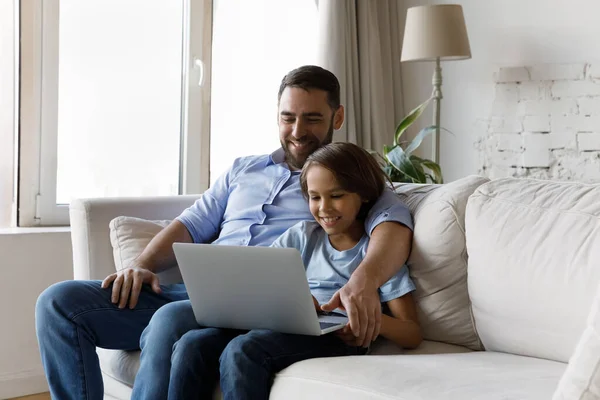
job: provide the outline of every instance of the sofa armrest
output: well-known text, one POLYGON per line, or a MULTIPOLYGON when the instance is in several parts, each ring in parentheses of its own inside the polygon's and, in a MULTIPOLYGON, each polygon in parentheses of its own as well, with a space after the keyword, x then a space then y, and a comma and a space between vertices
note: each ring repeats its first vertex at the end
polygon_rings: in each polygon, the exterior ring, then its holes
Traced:
POLYGON ((132 198, 106 198, 78 199, 73 201, 70 206, 70 218, 73 256, 74 279, 98 280, 104 278, 115 271, 112 247, 110 241, 109 224, 112 219, 118 216, 128 216, 152 220, 174 219, 186 208, 193 204, 201 195, 196 195, 132 198))

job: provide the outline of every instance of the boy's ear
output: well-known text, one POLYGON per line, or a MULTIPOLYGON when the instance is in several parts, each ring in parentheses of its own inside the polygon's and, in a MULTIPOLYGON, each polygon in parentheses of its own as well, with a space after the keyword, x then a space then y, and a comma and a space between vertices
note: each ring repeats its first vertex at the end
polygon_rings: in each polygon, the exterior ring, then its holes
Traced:
POLYGON ((345 116, 345 110, 343 105, 340 105, 338 109, 336 111, 334 115, 333 122, 333 127, 335 130, 339 130, 342 126, 344 122, 345 116))

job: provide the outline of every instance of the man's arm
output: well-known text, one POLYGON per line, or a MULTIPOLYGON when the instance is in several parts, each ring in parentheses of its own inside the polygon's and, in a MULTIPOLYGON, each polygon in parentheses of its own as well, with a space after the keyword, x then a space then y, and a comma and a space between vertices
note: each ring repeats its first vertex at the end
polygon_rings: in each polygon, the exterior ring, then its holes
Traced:
POLYGON ((143 283, 151 285, 153 291, 157 293, 161 292, 158 278, 156 273, 174 266, 176 262, 172 246, 176 242, 192 243, 192 238, 184 224, 177 220, 174 220, 154 237, 131 266, 108 276, 102 283, 102 288, 108 288, 111 283, 113 284, 111 300, 114 304, 119 303, 119 308, 124 308, 129 301, 129 308, 133 309, 137 303, 143 283))
POLYGON ((150 242, 141 254, 137 258, 135 262, 137 267, 143 268, 155 273, 168 269, 176 265, 176 261, 172 245, 177 242, 186 243, 193 243, 192 238, 184 224, 178 220, 174 220, 166 227, 159 232, 150 242))
POLYGON ((359 267, 355 270, 347 284, 339 290, 328 304, 321 307, 326 311, 330 311, 342 305, 348 313, 350 326, 359 343, 366 347, 371 342, 376 339, 379 334, 381 323, 381 306, 378 289, 398 271, 406 261, 410 252, 412 241, 412 231, 404 225, 396 222, 382 222, 372 232, 366 255, 359 267))
POLYGON ((135 308, 143 284, 149 284, 154 292, 160 293, 159 279, 156 273, 174 266, 176 262, 172 246, 176 242, 205 242, 215 236, 222 220, 227 201, 229 182, 233 171, 240 159, 237 159, 232 167, 215 182, 192 206, 188 208, 151 240, 144 250, 136 259, 133 264, 122 270, 108 276, 102 283, 102 288, 107 288, 113 283, 111 301, 123 309, 129 301, 129 308, 135 308))

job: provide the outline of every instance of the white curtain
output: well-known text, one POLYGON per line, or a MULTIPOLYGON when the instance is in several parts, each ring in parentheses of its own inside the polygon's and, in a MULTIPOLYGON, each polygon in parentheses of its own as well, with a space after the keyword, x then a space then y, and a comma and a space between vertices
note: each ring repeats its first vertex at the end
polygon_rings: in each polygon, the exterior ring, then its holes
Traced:
POLYGON ((402 92, 400 66, 401 38, 404 21, 404 11, 401 6, 401 0, 318 0, 319 18, 319 48, 318 61, 319 65, 333 72, 339 79, 341 86, 341 100, 346 109, 346 118, 344 126, 334 136, 334 141, 347 141, 355 143, 365 148, 381 152, 384 144, 391 144, 396 127, 403 115, 402 92))

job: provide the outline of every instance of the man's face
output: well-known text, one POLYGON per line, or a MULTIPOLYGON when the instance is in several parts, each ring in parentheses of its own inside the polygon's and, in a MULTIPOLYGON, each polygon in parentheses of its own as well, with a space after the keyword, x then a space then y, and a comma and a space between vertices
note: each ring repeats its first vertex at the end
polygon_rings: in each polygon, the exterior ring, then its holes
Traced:
POLYGON ((280 141, 285 153, 285 157, 290 169, 295 170, 301 169, 309 155, 323 145, 331 143, 334 129, 339 129, 343 123, 344 111, 341 105, 335 114, 327 102, 327 92, 316 89, 305 90, 300 88, 286 87, 283 92, 279 101, 278 120, 280 141))

